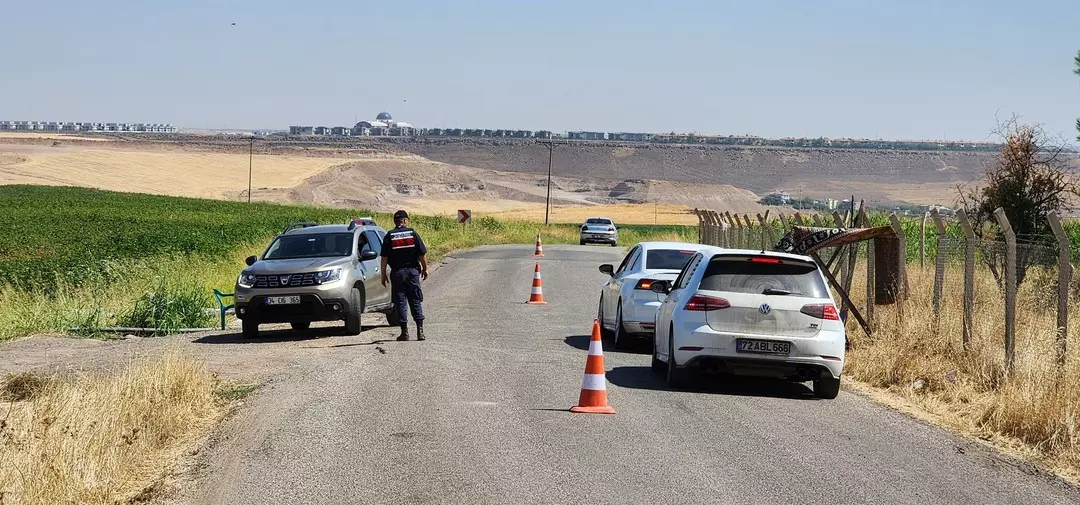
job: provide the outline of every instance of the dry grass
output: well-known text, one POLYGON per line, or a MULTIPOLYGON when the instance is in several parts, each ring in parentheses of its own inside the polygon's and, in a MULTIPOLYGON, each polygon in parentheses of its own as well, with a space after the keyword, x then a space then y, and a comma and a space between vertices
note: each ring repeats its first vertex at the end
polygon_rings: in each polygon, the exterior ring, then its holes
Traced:
POLYGON ((82 375, 74 378, 50 380, 26 400, 2 405, 4 417, 0 424, 0 502, 26 505, 71 503, 88 504, 124 503, 142 494, 202 438, 221 417, 225 409, 217 394, 218 382, 203 365, 170 348, 163 355, 134 362, 114 375, 82 375))
MULTIPOLYGON (((867 339, 851 319, 849 329, 854 348, 848 355, 847 371, 853 379, 884 389, 925 411, 941 424, 1023 454, 1074 480, 1080 477, 1080 354, 1074 350, 1080 343, 1080 301, 1070 301, 1069 344, 1071 349, 1065 367, 1056 365, 1056 273, 1032 271, 1018 293, 1015 370, 1012 375, 1005 374, 1003 297, 990 273, 979 271, 976 276, 976 299, 972 340, 968 349, 962 348, 963 292, 962 269, 950 268, 947 272, 942 316, 935 319, 932 309, 933 269, 908 268, 912 297, 901 307, 877 307, 874 321, 875 339, 867 339)), ((861 307, 865 298, 865 278, 856 278, 852 294, 861 307)))
MULTIPOLYGON (((0 150, 28 158, 24 162, 0 166, 0 184, 31 184, 77 186, 118 191, 206 198, 235 198, 247 189, 249 160, 246 154, 187 151, 159 151, 81 148, 48 150, 38 147, 0 146, 0 150)), ((342 158, 265 155, 255 155, 252 163, 255 188, 290 188, 331 167, 350 161, 342 158)))

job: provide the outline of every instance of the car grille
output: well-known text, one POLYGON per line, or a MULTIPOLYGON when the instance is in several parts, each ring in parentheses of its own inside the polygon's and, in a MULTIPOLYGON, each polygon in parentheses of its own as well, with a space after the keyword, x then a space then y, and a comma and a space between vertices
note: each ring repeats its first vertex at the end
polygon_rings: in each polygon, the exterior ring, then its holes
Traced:
POLYGON ((256 282, 254 287, 261 288, 297 287, 304 286, 311 286, 316 284, 314 273, 306 273, 304 274, 289 274, 267 275, 260 275, 256 276, 256 282))

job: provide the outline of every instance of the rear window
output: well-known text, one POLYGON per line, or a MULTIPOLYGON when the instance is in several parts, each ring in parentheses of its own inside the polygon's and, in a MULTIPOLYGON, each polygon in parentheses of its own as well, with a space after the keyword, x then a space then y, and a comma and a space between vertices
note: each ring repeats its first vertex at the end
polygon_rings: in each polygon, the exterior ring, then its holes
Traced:
POLYGON ((711 260, 702 279, 699 289, 752 294, 761 294, 770 289, 788 292, 794 296, 821 298, 828 298, 828 290, 817 271, 816 265, 798 262, 782 264, 758 263, 752 262, 746 257, 726 257, 711 260))
POLYGON ((608 225, 612 224, 611 220, 607 219, 587 219, 585 224, 600 225, 608 225))
POLYGON ((646 257, 645 269, 682 270, 688 260, 689 260, 696 251, 690 250, 677 250, 657 249, 648 251, 646 257))

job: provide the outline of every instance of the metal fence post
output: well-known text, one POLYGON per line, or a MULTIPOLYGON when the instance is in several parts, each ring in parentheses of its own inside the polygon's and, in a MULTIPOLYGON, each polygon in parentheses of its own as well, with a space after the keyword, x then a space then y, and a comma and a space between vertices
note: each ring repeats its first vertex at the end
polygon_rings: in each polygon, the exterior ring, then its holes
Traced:
POLYGON ((934 323, 936 328, 940 326, 942 297, 945 269, 946 227, 936 208, 930 212, 937 234, 937 246, 935 262, 935 270, 933 294, 933 310, 935 318, 934 323))
POLYGON ((969 219, 965 211, 961 209, 957 213, 962 228, 965 235, 964 291, 963 299, 964 309, 962 343, 964 349, 968 348, 972 336, 973 328, 974 290, 975 244, 976 239, 969 219))
POLYGON ((1068 327, 1068 307, 1069 289, 1073 275, 1073 268, 1069 260, 1070 241, 1063 229, 1059 216, 1055 213, 1049 213, 1048 221, 1058 242, 1059 250, 1058 293, 1057 324, 1058 329, 1057 340, 1058 347, 1057 352, 1057 361, 1059 365, 1064 364, 1066 359, 1068 327))
POLYGON ((1015 355, 1015 318, 1017 283, 1017 247, 1015 234, 1003 209, 999 207, 994 212, 994 216, 1002 230, 1005 237, 1006 246, 1005 285, 1006 290, 1005 297, 1005 338, 1006 372, 1012 373, 1015 355))

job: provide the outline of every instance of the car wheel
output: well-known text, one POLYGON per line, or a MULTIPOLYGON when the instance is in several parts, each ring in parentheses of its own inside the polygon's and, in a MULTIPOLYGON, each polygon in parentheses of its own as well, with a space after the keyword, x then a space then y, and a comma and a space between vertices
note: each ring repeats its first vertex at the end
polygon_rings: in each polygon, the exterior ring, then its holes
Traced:
POLYGON ((617 242, 612 242, 610 245, 613 247, 617 247, 617 242))
POLYGON ((659 373, 665 370, 667 365, 662 361, 658 357, 656 343, 656 338, 654 335, 653 342, 653 350, 651 364, 651 371, 654 373, 659 373))
POLYGON ((674 342, 673 335, 669 333, 669 351, 668 356, 666 381, 668 386, 673 389, 682 389, 685 385, 685 378, 687 371, 677 366, 674 357, 674 342))
POLYGON ((623 322, 621 306, 621 299, 618 304, 614 329, 612 333, 613 349, 620 350, 627 348, 626 335, 623 326, 623 322))
POLYGON ((579 243, 579 245, 583 246, 587 244, 586 243, 584 240, 580 240, 579 243))
POLYGON ((345 320, 345 331, 347 335, 359 335, 361 332, 362 315, 364 307, 364 300, 363 295, 359 289, 353 288, 351 293, 349 310, 345 320))
POLYGON ((296 331, 301 331, 309 329, 311 322, 292 322, 291 325, 292 329, 296 331))
POLYGON ((840 390, 841 379, 830 377, 818 379, 813 381, 814 395, 819 398, 826 399, 836 399, 840 390))
POLYGON ((246 339, 257 338, 259 334, 258 324, 252 321, 246 320, 242 320, 242 336, 246 339))

